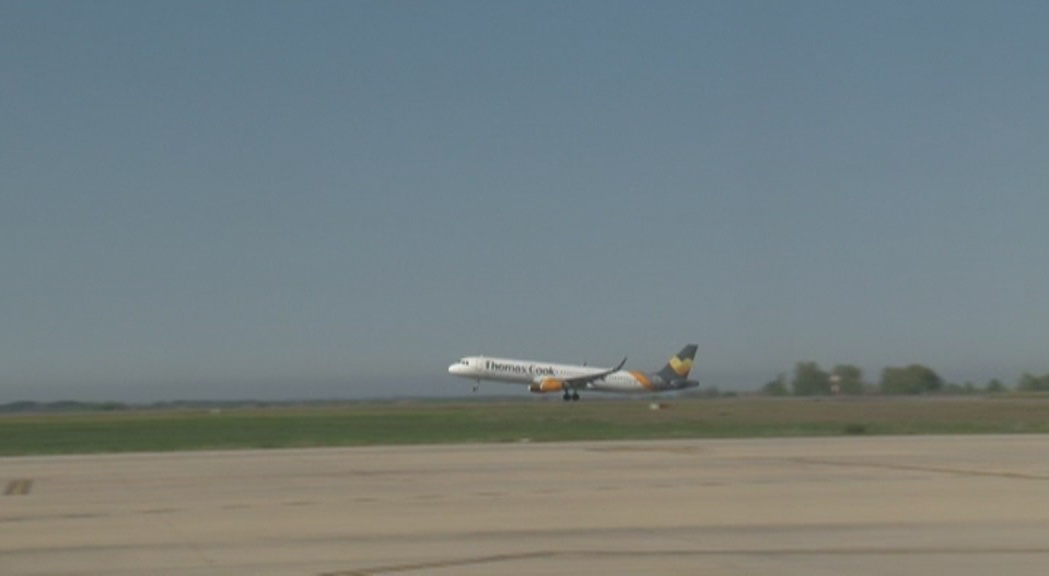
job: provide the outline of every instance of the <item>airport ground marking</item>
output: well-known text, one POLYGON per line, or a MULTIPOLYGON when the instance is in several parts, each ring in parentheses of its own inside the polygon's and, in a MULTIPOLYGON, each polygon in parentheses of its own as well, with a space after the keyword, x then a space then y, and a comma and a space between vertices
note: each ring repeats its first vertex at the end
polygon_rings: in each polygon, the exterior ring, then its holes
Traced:
POLYGON ((1049 479, 1049 475, 1028 473, 1012 471, 981 470, 933 466, 872 462, 856 462, 828 459, 804 457, 788 458, 784 460, 800 464, 860 468, 867 468, 898 471, 920 472, 946 474, 971 477, 992 477, 1012 479, 1044 481, 1049 479))
POLYGON ((563 558, 626 557, 635 558, 672 556, 677 557, 746 556, 771 557, 884 555, 893 556, 940 555, 1049 555, 1049 547, 980 547, 957 547, 943 546, 921 547, 876 547, 812 548, 737 548, 715 549, 615 550, 553 550, 498 554, 465 558, 388 565, 322 573, 317 576, 378 576, 387 574, 421 572, 428 570, 541 559, 563 558))
POLYGON ((32 479, 16 479, 8 482, 4 491, 4 496, 9 496, 28 495, 32 489, 33 481, 32 479))

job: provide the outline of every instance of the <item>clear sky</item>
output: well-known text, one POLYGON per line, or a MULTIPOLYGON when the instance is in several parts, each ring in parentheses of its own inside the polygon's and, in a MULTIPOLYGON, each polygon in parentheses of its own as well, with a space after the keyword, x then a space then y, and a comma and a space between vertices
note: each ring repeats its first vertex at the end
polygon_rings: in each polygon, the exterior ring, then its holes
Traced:
POLYGON ((883 366, 923 362, 950 379, 983 381, 1049 371, 1049 4, 1045 2, 692 2, 383 2, 0 2, 0 400, 343 397, 466 394, 471 384, 446 375, 446 366, 464 354, 484 354, 609 365, 628 354, 632 367, 656 369, 686 342, 699 343, 696 372, 704 384, 753 389, 802 360, 859 364, 874 381, 883 366))

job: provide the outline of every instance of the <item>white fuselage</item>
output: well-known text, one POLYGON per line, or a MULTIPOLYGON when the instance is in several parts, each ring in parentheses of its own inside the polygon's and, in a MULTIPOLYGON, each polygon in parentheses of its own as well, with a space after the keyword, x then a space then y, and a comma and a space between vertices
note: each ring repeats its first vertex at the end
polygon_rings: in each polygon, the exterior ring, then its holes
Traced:
MULTIPOLYGON (((470 356, 461 359, 449 367, 449 372, 454 375, 475 380, 490 380, 525 384, 529 385, 538 384, 544 381, 578 377, 605 372, 608 368, 550 363, 546 362, 479 356, 470 356)), ((647 375, 635 371, 619 370, 586 384, 586 389, 621 393, 657 391, 647 375)))

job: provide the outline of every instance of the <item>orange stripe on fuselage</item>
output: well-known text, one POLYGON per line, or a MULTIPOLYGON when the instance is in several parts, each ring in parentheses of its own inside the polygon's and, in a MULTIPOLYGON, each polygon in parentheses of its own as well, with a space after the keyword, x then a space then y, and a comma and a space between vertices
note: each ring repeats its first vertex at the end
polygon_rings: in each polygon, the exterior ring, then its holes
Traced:
POLYGON ((650 391, 654 391, 654 387, 644 373, 637 371, 630 371, 629 373, 646 389, 650 391))

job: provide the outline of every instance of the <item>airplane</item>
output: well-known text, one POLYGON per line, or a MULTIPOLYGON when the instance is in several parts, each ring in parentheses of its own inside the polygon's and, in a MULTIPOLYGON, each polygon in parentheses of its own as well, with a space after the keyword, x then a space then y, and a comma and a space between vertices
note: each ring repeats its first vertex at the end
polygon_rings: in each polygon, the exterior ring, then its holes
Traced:
POLYGON ((649 373, 622 369, 626 361, 626 357, 613 368, 603 368, 481 356, 468 356, 449 366, 449 374, 477 381, 488 380, 527 384, 530 392, 539 394, 561 392, 564 400, 579 401, 579 390, 589 390, 620 393, 654 393, 698 387, 700 382, 687 379, 698 347, 694 344, 688 344, 659 371, 649 373))

